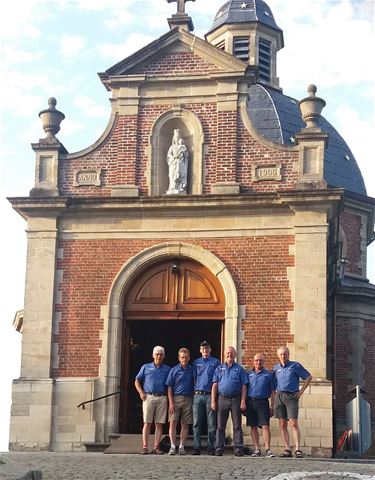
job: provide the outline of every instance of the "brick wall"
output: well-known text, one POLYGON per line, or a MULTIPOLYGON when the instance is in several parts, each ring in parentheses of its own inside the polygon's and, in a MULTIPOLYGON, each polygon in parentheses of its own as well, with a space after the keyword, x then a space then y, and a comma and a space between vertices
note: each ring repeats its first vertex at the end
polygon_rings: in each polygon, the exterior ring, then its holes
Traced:
POLYGON ((216 73, 221 71, 217 66, 204 60, 191 52, 183 52, 174 52, 166 55, 162 52, 162 58, 155 59, 154 61, 143 66, 137 66, 128 73, 132 74, 159 75, 168 76, 183 75, 216 73))
POLYGON ((348 394, 348 388, 352 388, 358 382, 363 386, 368 393, 365 396, 366 400, 370 402, 372 412, 375 408, 375 380, 374 369, 375 347, 375 323, 370 321, 364 321, 364 325, 363 329, 360 333, 363 340, 363 346, 357 342, 354 348, 360 349, 359 354, 361 359, 360 363, 363 369, 363 374, 360 380, 353 378, 353 358, 358 358, 353 349, 353 329, 357 329, 350 319, 337 318, 337 356, 336 363, 337 397, 337 414, 339 421, 344 422, 346 415, 345 407, 347 402, 354 398, 354 394, 348 394))
MULTIPOLYGON (((212 184, 219 182, 239 182, 243 192, 274 192, 280 190, 289 190, 295 188, 298 175, 297 171, 298 153, 277 151, 263 145, 253 138, 245 128, 236 112, 218 112, 216 103, 203 103, 199 104, 185 104, 181 107, 191 111, 199 118, 202 125, 205 139, 204 176, 203 194, 210 194, 212 184), (252 170, 254 165, 266 165, 282 164, 282 181, 253 181, 252 170)), ((128 116, 117 116, 111 134, 97 149, 86 155, 77 158, 61 160, 59 167, 59 185, 61 195, 80 197, 106 197, 111 195, 111 187, 121 185, 137 185, 142 196, 149 195, 147 180, 148 164, 150 160, 148 154, 152 126, 161 115, 171 109, 172 105, 150 105, 140 107, 138 115, 128 116), (102 168, 102 187, 74 186, 74 175, 76 170, 102 168)))
POLYGON ((363 274, 362 270, 359 266, 361 262, 361 219, 360 215, 356 215, 348 212, 343 212, 340 218, 340 222, 344 231, 346 239, 347 248, 346 255, 348 262, 345 269, 346 273, 350 273, 359 275, 363 274))
POLYGON ((347 394, 348 386, 352 384, 351 376, 352 364, 352 355, 353 355, 351 339, 352 329, 349 319, 337 318, 336 359, 336 401, 337 415, 339 419, 345 419, 346 414, 345 411, 345 405, 352 397, 347 394))
POLYGON ((374 414, 375 410, 375 375, 374 370, 375 348, 375 322, 365 322, 365 329, 364 342, 365 344, 363 361, 365 370, 364 386, 367 392, 368 392, 365 396, 366 400, 370 402, 371 406, 372 418, 373 423, 375 420, 374 414))
MULTIPOLYGON (((56 376, 98 376, 100 339, 99 334, 103 326, 100 316, 100 307, 107 304, 109 291, 113 280, 126 260, 145 248, 154 245, 155 241, 125 240, 107 240, 103 241, 83 240, 62 240, 58 246, 63 250, 63 258, 59 260, 57 268, 63 272, 62 283, 58 286, 61 293, 61 303, 56 306, 56 311, 62 312, 58 332, 54 337, 54 342, 58 344, 59 365, 52 373, 56 376)), ((242 322, 244 333, 243 348, 245 352, 243 362, 246 366, 250 366, 252 357, 257 350, 265 351, 270 366, 275 360, 275 349, 281 344, 293 341, 288 320, 288 314, 293 308, 286 268, 294 266, 294 258, 289 253, 289 246, 295 241, 289 236, 271 237, 211 239, 191 242, 200 245, 219 257, 227 266, 234 280, 238 293, 239 304, 246 307, 246 316, 242 322)))

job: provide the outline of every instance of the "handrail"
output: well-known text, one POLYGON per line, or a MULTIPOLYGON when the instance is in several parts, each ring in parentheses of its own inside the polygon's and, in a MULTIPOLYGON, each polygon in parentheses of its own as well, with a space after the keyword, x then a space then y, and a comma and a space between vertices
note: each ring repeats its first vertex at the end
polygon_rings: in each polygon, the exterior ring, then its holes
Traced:
MULTIPOLYGON (((121 389, 118 390, 120 391, 115 392, 102 396, 89 400, 83 402, 76 406, 78 408, 82 407, 83 411, 85 409, 85 405, 103 399, 122 393, 124 391, 121 389)), ((120 388, 119 386, 118 388, 120 388)))

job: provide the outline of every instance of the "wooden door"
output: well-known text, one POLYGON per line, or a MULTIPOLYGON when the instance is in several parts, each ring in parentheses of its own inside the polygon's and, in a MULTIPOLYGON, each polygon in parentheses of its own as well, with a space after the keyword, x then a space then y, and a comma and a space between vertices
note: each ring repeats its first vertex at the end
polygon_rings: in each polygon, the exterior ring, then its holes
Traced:
POLYGON ((199 343, 203 340, 210 340, 214 356, 220 358, 222 354, 225 306, 223 290, 217 278, 203 266, 193 261, 173 258, 152 267, 139 275, 129 290, 124 305, 123 369, 122 382, 125 392, 121 400, 122 421, 120 418, 120 431, 128 433, 140 433, 142 425, 141 403, 134 387, 134 378, 141 365, 152 361, 152 347, 159 344, 166 349, 165 363, 171 366, 177 364, 177 353, 179 348, 186 347, 191 350, 191 362, 199 356, 199 343))

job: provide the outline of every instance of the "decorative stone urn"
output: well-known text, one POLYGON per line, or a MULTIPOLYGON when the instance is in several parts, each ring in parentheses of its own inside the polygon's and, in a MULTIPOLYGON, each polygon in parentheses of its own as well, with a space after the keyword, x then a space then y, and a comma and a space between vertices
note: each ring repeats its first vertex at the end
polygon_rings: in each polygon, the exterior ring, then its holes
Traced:
POLYGON ((59 131, 61 122, 64 120, 65 116, 62 112, 58 111, 55 107, 57 102, 55 98, 53 97, 48 99, 48 109, 43 110, 39 113, 39 117, 41 118, 43 126, 43 130, 47 135, 45 139, 46 141, 56 140, 55 136, 59 131))
POLYGON ((308 85, 308 92, 309 96, 303 99, 299 102, 299 106, 301 111, 303 120, 306 124, 306 128, 317 128, 321 115, 322 109, 326 106, 326 102, 321 98, 315 96, 318 88, 314 85, 308 85))

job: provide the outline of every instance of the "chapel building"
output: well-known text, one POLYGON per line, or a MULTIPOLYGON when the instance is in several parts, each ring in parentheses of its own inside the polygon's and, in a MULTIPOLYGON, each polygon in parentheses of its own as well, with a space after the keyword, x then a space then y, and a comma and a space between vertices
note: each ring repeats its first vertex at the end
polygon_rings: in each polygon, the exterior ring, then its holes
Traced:
MULTIPOLYGON (((93 145, 72 154, 55 138, 64 115, 57 110, 54 98, 40 114, 47 137, 32 145, 36 155, 35 184, 28 197, 9 198, 13 208, 27 221, 27 270, 22 335, 22 362, 20 378, 14 380, 10 440, 10 450, 80 451, 87 442, 105 443, 113 433, 141 433, 141 404, 134 388, 134 377, 141 364, 151 361, 152 347, 159 344, 166 348, 166 364, 175 365, 179 347, 190 347, 193 359, 199 355, 199 343, 206 338, 212 344, 212 354, 220 358, 227 345, 237 348, 239 362, 250 369, 254 353, 264 351, 269 369, 277 362, 276 351, 281 344, 290 347, 292 359, 301 362, 315 378, 302 398, 300 413, 303 449, 309 454, 331 457, 339 434, 345 429, 345 405, 352 397, 348 391, 357 384, 365 389, 367 399, 375 409, 375 378, 372 371, 375 354, 375 287, 366 278, 367 247, 374 239, 375 199, 368 197, 360 170, 346 142, 321 113, 325 104, 312 84, 302 102, 284 95, 277 76, 277 54, 284 46, 283 32, 264 0, 229 0, 217 13, 204 40, 193 35, 193 21, 185 11, 185 1, 179 0, 168 33, 98 75, 111 96, 112 113, 105 132, 93 145), (81 402, 103 396, 100 400, 77 409, 81 402)), ((273 448, 281 445, 277 425, 273 419, 273 448)))

